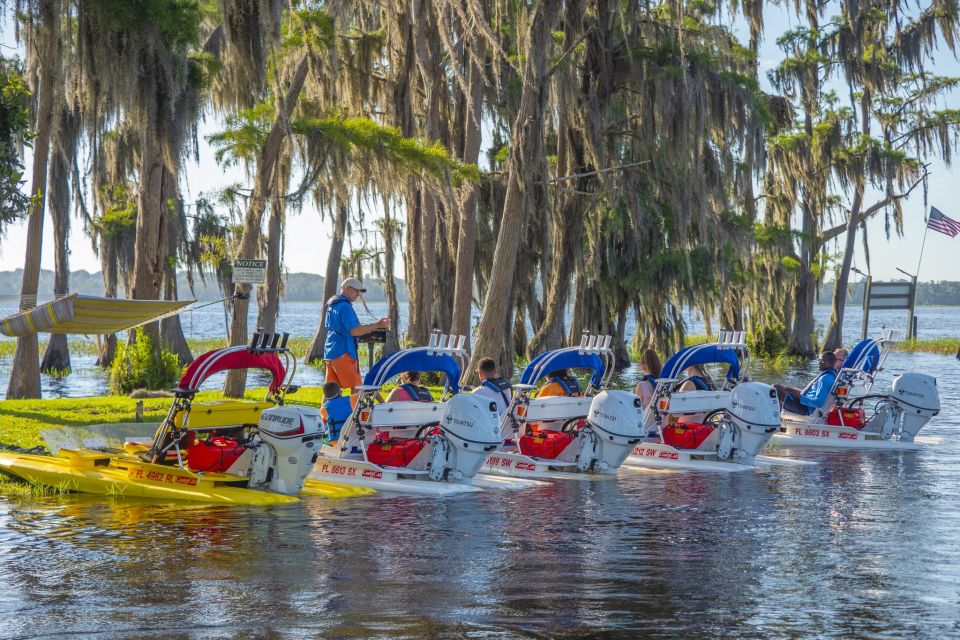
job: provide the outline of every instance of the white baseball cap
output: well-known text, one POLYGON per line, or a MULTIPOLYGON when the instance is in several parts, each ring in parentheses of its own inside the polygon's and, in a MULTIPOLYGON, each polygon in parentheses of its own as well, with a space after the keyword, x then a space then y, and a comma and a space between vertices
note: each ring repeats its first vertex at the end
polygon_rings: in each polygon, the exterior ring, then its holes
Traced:
POLYGON ((367 291, 363 287, 361 282, 358 279, 350 277, 343 280, 340 287, 342 289, 348 287, 355 289, 363 293, 367 291))

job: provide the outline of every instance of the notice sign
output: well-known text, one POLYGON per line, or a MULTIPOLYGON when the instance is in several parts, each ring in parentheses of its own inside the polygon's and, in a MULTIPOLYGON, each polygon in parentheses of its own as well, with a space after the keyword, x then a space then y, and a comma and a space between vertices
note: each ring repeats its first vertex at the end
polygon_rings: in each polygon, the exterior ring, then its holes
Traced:
POLYGON ((234 260, 233 269, 233 281, 236 283, 244 283, 260 285, 265 283, 266 260, 260 259, 238 259, 234 260))

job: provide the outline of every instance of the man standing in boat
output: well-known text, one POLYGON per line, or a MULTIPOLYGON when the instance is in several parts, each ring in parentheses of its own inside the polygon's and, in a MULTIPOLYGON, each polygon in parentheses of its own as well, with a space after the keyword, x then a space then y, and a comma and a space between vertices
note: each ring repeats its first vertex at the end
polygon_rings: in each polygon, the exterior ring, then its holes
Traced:
POLYGON ((327 336, 324 347, 324 357, 326 369, 325 382, 336 382, 344 389, 353 389, 361 384, 362 380, 359 370, 357 349, 358 338, 379 329, 389 329, 389 318, 382 318, 376 322, 361 325, 351 304, 362 294, 366 292, 357 278, 346 278, 341 284, 341 293, 328 300, 325 322, 327 336))

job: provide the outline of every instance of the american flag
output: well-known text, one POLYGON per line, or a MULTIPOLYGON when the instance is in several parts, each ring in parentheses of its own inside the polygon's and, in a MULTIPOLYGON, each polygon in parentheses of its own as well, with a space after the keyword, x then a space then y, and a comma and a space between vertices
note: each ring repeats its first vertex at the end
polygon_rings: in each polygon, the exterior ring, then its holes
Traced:
POLYGON ((960 222, 945 215, 935 207, 931 207, 931 211, 927 223, 927 228, 932 229, 941 233, 954 237, 960 234, 960 222))

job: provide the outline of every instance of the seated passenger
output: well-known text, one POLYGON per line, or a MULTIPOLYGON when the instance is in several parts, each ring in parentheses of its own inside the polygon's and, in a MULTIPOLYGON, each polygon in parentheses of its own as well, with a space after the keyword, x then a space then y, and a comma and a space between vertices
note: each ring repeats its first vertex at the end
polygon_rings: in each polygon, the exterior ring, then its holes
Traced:
POLYGON ((684 372, 687 377, 676 391, 681 392, 685 392, 697 390, 717 390, 715 385, 702 364, 696 364, 687 368, 684 372))
POLYGON ((479 360, 476 372, 480 380, 480 385, 474 389, 473 393, 489 398, 495 402, 498 414, 502 416, 508 407, 512 398, 512 389, 510 381, 500 376, 496 362, 491 358, 485 357, 479 360))
POLYGON ((643 373, 641 381, 636 387, 635 394, 642 399, 642 405, 645 409, 653 397, 654 391, 656 387, 656 379, 661 375, 662 364, 656 352, 652 349, 648 348, 642 353, 640 361, 641 369, 643 373))
POLYGON ((435 401, 430 392, 426 387, 419 384, 421 380, 421 373, 417 371, 405 371, 400 376, 400 384, 390 392, 385 402, 406 401, 432 402, 435 401))
POLYGON ((834 354, 837 360, 834 366, 835 370, 838 372, 843 368, 845 361, 849 354, 848 350, 844 348, 839 348, 834 351, 834 354))
POLYGON ((336 442, 343 426, 352 413, 356 399, 349 396, 343 396, 339 383, 333 381, 323 384, 324 401, 320 411, 322 420, 327 432, 327 439, 331 442, 336 442))
POLYGON ((818 365, 820 372, 803 390, 778 384, 774 386, 780 401, 784 410, 803 415, 809 415, 825 404, 834 385, 837 375, 835 367, 837 357, 833 352, 826 351, 820 354, 818 365))
POLYGON ((582 390, 576 377, 569 375, 568 369, 561 369, 550 373, 547 377, 549 382, 537 391, 536 397, 554 397, 559 396, 574 397, 578 397, 582 395, 582 390))

